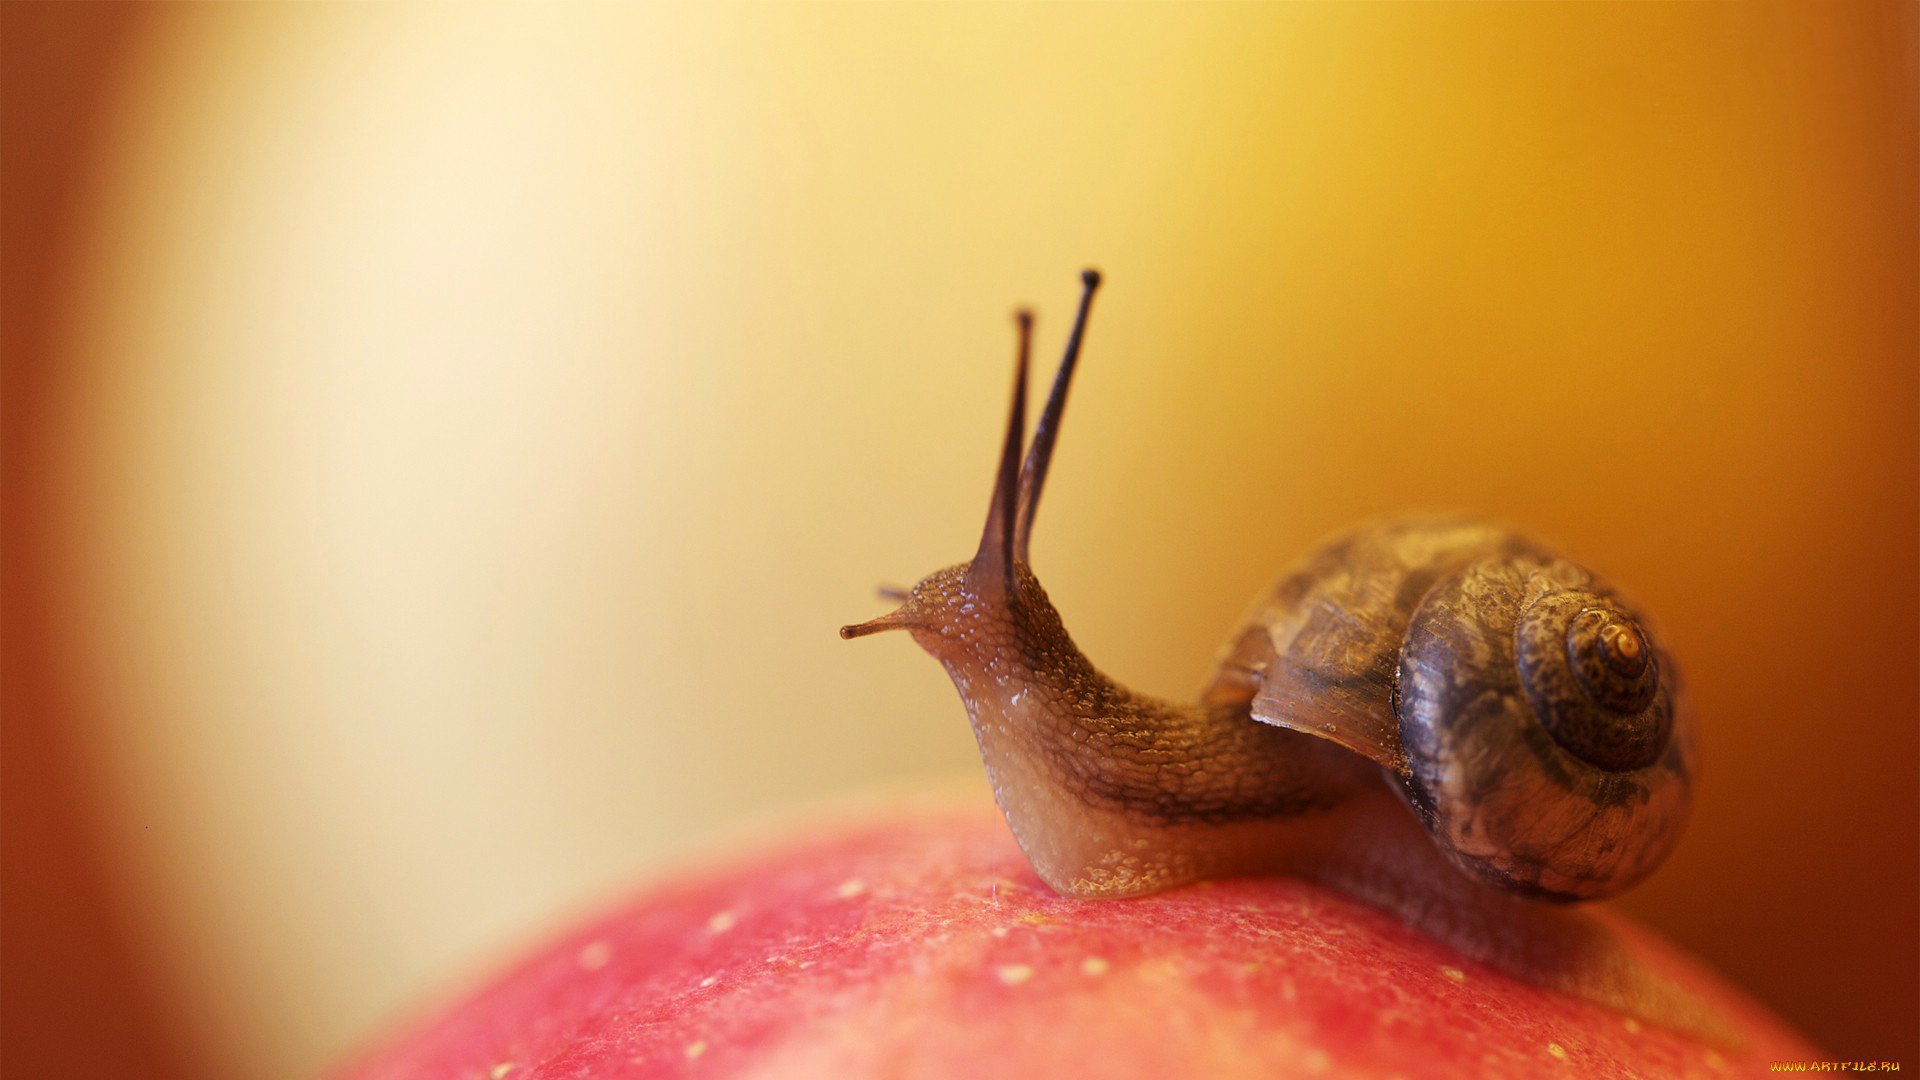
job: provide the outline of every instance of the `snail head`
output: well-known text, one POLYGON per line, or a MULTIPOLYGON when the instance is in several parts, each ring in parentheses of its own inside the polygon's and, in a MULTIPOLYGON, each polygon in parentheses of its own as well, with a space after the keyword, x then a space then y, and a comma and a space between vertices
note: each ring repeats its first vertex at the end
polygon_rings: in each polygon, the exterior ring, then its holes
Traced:
POLYGON ((1030 444, 1023 449, 1028 374, 1033 318, 1028 310, 1017 311, 1018 348, 1011 408, 986 522, 975 556, 968 562, 934 571, 909 590, 881 589, 881 596, 899 601, 900 607, 873 620, 841 627, 840 636, 850 639, 888 630, 908 629, 922 645, 944 661, 951 649, 976 650, 990 648, 1032 622, 1058 622, 1027 566, 1032 524, 1046 478, 1100 274, 1090 268, 1081 274, 1083 288, 1073 329, 1030 444))

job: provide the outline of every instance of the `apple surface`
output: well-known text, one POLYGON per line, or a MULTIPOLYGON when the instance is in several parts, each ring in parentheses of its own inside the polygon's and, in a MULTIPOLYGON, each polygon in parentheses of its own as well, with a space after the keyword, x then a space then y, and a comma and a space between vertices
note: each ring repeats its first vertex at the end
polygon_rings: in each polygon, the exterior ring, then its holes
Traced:
POLYGON ((1544 988, 1481 964, 1386 914, 1319 885, 1282 877, 1223 880, 1122 901, 1076 901, 1056 895, 1037 879, 990 805, 900 801, 800 830, 677 876, 553 939, 473 992, 398 1030, 333 1075, 334 1080, 479 1080, 703 1076, 799 1077, 1546 1076, 1733 1076, 1765 1071, 1768 1061, 1818 1058, 1807 1041, 1702 967, 1605 910, 1581 910, 1621 946, 1605 962, 1635 966, 1634 985, 1656 987, 1649 1009, 1623 1008, 1544 988))

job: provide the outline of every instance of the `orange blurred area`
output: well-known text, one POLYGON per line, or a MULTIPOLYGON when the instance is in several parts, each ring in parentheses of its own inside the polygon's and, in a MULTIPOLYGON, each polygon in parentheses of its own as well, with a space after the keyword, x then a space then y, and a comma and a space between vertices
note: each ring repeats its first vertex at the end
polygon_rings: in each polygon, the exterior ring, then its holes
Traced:
POLYGON ((1920 882, 1920 398, 1915 13, 1900 4, 1416 6, 8 6, 5 19, 5 1062, 25 1077, 309 1074, 407 1008, 722 831, 865 786, 979 777, 971 736, 946 678, 905 640, 847 646, 833 629, 881 610, 871 591, 965 557, 979 532, 999 432, 1015 302, 1038 305, 1043 349, 1059 344, 1082 264, 1108 273, 1036 544, 1037 569, 1088 655, 1142 691, 1190 695, 1245 604, 1321 535, 1379 513, 1455 506, 1516 523, 1594 566, 1661 619, 1700 719, 1706 771, 1692 829, 1672 862, 1622 906, 1753 990, 1839 1058, 1914 1061, 1920 882))

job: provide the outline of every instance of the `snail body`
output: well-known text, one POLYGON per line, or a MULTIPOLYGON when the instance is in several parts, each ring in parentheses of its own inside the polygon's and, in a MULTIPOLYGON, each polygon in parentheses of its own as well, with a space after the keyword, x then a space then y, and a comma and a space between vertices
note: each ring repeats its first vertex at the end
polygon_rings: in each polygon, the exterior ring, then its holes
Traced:
POLYGON ((1138 694, 1100 673, 1076 647, 1027 561, 1028 540, 1099 277, 1089 270, 1066 354, 1022 462, 1030 318, 1022 312, 1012 411, 986 527, 974 559, 923 578, 889 615, 841 629, 844 638, 903 628, 947 669, 966 707, 997 801, 1021 847, 1045 882, 1066 895, 1118 898, 1230 873, 1282 870, 1332 882, 1375 899, 1417 890, 1485 889, 1524 899, 1581 900, 1613 895, 1645 877, 1668 855, 1684 823, 1694 768, 1693 730, 1675 704, 1673 663, 1632 608, 1596 576, 1536 542, 1497 525, 1453 517, 1375 523, 1326 543, 1283 576, 1232 637, 1198 702, 1169 702, 1138 694))

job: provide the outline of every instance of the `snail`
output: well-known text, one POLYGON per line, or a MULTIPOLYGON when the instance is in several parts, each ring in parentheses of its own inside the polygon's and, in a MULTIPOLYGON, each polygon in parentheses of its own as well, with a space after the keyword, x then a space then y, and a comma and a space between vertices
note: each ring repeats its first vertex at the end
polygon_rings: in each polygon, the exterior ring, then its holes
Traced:
POLYGON ((902 629, 946 668, 966 707, 997 803, 1024 853, 1045 883, 1066 896, 1113 899, 1234 873, 1282 871, 1331 882, 1404 911, 1422 895, 1494 892, 1524 900, 1577 901, 1613 896, 1649 875, 1672 850, 1687 817, 1696 762, 1692 726, 1677 705, 1674 663, 1640 616, 1603 580, 1535 541, 1493 523, 1439 516, 1377 523, 1332 540, 1285 573, 1232 636, 1197 703, 1176 703, 1132 692, 1101 673, 1078 650, 1028 562, 1029 539, 1100 277, 1088 269, 1066 349, 1029 444, 1023 447, 1032 314, 1020 311, 1012 405, 985 527, 974 557, 893 593, 897 610, 841 629, 843 639, 902 629))

